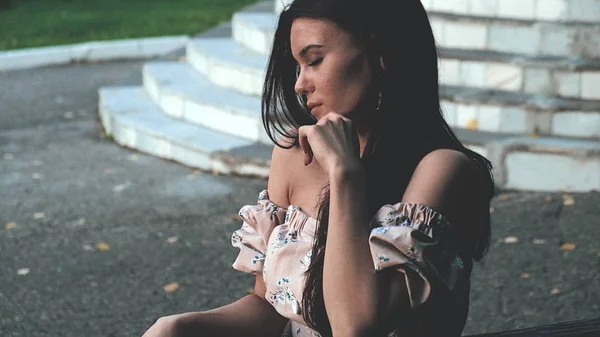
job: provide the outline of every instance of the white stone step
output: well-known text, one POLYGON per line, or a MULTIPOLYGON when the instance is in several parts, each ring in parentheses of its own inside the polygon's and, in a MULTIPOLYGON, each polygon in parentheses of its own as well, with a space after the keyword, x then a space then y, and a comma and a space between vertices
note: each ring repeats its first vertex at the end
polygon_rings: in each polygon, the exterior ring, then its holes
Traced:
MULTIPOLYGON (((442 84, 514 91, 572 98, 591 99, 600 100, 600 60, 586 60, 578 57, 568 56, 528 56, 524 54, 482 50, 470 50, 441 47, 439 51, 440 57, 440 80, 442 84)), ((275 27, 276 13, 256 11, 256 7, 264 6, 259 4, 253 8, 235 13, 232 20, 232 36, 237 43, 260 54, 268 55, 271 49, 272 37, 275 27)))
POLYGON ((102 123, 107 134, 112 136, 118 144, 162 158, 175 161, 198 169, 227 174, 237 174, 255 176, 265 176, 268 171, 268 160, 271 154, 264 150, 265 145, 261 145, 256 150, 256 144, 245 139, 216 131, 180 120, 169 117, 162 112, 149 95, 142 87, 114 87, 99 89, 99 112, 102 123))
POLYGON ((544 21, 590 22, 600 22, 600 1, 594 0, 421 0, 423 5, 427 11, 435 12, 496 18, 521 19, 544 21))
MULTIPOLYGON (((118 144, 169 160, 173 160, 188 166, 214 172, 264 177, 268 176, 270 153, 272 146, 252 142, 208 129, 164 115, 142 87, 101 88, 99 107, 100 117, 107 134, 111 135, 118 144)), ((459 130, 457 135, 466 145, 490 159, 495 167, 494 173, 498 187, 512 189, 546 191, 587 191, 600 188, 600 142, 547 138, 503 137, 496 134, 459 130)))
POLYGON ((539 22, 530 20, 496 19, 430 12, 429 14, 431 23, 437 43, 441 46, 449 48, 457 48, 473 50, 485 50, 532 55, 571 56, 575 55, 590 59, 600 59, 600 24, 594 23, 539 22))
MULTIPOLYGON (((600 2, 596 0, 421 0, 424 7, 428 12, 435 12, 486 17, 493 18, 519 19, 546 21, 589 22, 598 22, 600 17, 600 2)), ((274 9, 276 13, 280 13, 285 5, 291 2, 291 0, 274 0, 274 9)))
POLYGON ((264 131, 260 117, 260 101, 257 97, 246 95, 215 85, 188 64, 180 62, 149 62, 143 66, 143 85, 150 96, 168 116, 184 120, 198 125, 253 141, 271 144, 270 140, 264 131))
MULTIPOLYGON (((483 50, 531 55, 565 56, 566 57, 576 55, 589 59, 600 59, 600 19, 593 23, 579 22, 542 22, 531 20, 503 19, 470 16, 433 12, 429 12, 430 21, 437 43, 440 47, 474 50, 483 50)), ((248 24, 257 24, 249 20, 257 20, 259 16, 248 16, 245 10, 234 15, 232 22, 234 26, 234 37, 241 41, 247 39, 256 39, 253 35, 237 32, 248 24)), ((272 37, 278 13, 273 12, 270 16, 266 13, 260 15, 265 20, 270 17, 270 24, 263 23, 261 25, 262 29, 273 28, 267 35, 272 37)), ((257 42, 256 49, 261 48, 262 44, 257 42)))
POLYGON ((186 54, 188 63, 196 70, 205 76, 213 83, 219 86, 232 89, 241 93, 249 95, 260 95, 264 79, 267 60, 266 56, 258 53, 235 43, 230 37, 198 37, 189 41, 186 48, 186 54))
POLYGON ((600 60, 586 60, 574 57, 532 56, 499 52, 481 51, 473 51, 449 48, 439 48, 440 62, 439 68, 441 84, 512 91, 526 93, 577 99, 600 100, 600 60))
POLYGON ((274 0, 274 10, 276 13, 280 13, 283 9, 284 7, 292 2, 292 0, 274 0))
POLYGON ((600 190, 600 142, 592 141, 547 137, 532 138, 528 137, 503 137, 498 135, 479 132, 473 132, 457 131, 458 137, 472 149, 488 158, 494 166, 494 175, 497 185, 502 188, 509 189, 539 191, 573 191, 581 192, 595 190, 600 190))
MULTIPOLYGON (((600 102, 554 98, 528 94, 459 87, 442 87, 441 92, 442 103, 449 123, 453 127, 474 129, 482 131, 516 134, 538 134, 584 138, 600 138, 600 102)), ((228 38, 200 38, 188 43, 188 62, 217 85, 242 93, 260 97, 265 74, 264 69, 267 61, 267 57, 245 48, 228 38)))

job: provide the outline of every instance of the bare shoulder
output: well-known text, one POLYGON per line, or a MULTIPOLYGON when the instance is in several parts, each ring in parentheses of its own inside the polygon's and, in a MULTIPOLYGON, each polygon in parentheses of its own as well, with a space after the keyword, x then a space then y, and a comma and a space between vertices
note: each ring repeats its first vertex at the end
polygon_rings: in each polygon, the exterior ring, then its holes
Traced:
POLYGON ((295 169, 295 162, 298 162, 299 149, 294 147, 287 149, 275 145, 273 149, 270 166, 268 181, 268 190, 270 199, 276 204, 286 208, 290 204, 289 197, 291 172, 295 169))
POLYGON ((422 204, 438 209, 456 218, 463 218, 462 214, 474 206, 473 201, 486 199, 484 177, 481 171, 469 157, 460 151, 446 149, 434 150, 425 156, 417 166, 403 197, 403 201, 422 204))

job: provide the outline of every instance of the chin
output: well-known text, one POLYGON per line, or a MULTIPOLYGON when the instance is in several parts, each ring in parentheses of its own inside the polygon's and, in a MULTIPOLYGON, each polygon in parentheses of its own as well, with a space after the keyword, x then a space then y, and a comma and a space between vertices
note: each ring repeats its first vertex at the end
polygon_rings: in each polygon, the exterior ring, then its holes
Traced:
POLYGON ((310 112, 313 117, 314 117, 318 120, 320 120, 325 114, 322 113, 322 106, 318 106, 314 108, 310 112))

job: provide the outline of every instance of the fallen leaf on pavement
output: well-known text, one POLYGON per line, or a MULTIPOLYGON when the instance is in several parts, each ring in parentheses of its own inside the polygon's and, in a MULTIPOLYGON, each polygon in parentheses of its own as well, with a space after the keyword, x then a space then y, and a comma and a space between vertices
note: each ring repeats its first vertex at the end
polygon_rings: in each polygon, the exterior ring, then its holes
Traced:
POLYGON ((544 239, 533 239, 532 242, 534 244, 545 244, 547 241, 544 239))
POLYGON ((74 118, 74 113, 72 112, 67 112, 63 115, 66 119, 70 119, 74 118))
POLYGON ((179 286, 177 282, 173 282, 173 283, 168 284, 163 287, 165 292, 171 292, 175 291, 179 289, 179 286))
POLYGON ((517 237, 513 236, 509 236, 504 239, 504 243, 516 243, 520 240, 517 237))
POLYGON ((113 187, 113 191, 116 193, 119 193, 126 189, 132 185, 130 182, 125 182, 127 183, 117 185, 113 187))
POLYGON ((5 224, 5 228, 9 230, 12 229, 16 228, 17 226, 18 225, 14 222, 9 222, 5 224))
POLYGON ((561 290, 557 288, 553 288, 551 291, 551 294, 556 295, 556 294, 560 294, 561 292, 561 290))
POLYGON ((17 274, 23 276, 27 275, 30 271, 28 268, 22 268, 17 271, 17 274))
POLYGON ((568 206, 574 205, 575 203, 575 198, 574 200, 573 196, 567 194, 562 196, 563 200, 563 205, 568 206))
POLYGON ((528 273, 521 273, 520 276, 522 279, 526 279, 530 278, 531 275, 528 273))
POLYGON ((87 222, 88 221, 84 218, 79 218, 77 221, 77 225, 82 226, 86 224, 87 222))
POLYGON ((510 200, 510 196, 507 194, 500 194, 497 198, 498 200, 505 201, 510 200))
POLYGON ((254 294, 254 288, 248 288, 246 291, 247 294, 254 294))
POLYGON ((174 243, 178 241, 178 237, 174 236, 176 237, 169 237, 167 240, 168 243, 174 243))
POLYGON ((37 220, 37 219, 41 219, 45 217, 45 213, 43 212, 38 212, 33 215, 33 218, 37 220))
POLYGON ((553 198, 550 196, 546 196, 544 199, 545 201, 549 203, 550 202, 552 202, 553 198))
POLYGON ((94 250, 92 249, 94 248, 90 245, 86 244, 87 245, 83 245, 83 250, 88 251, 94 250))
POLYGON ((576 244, 572 243, 564 243, 560 248, 561 251, 567 251, 574 250, 576 248, 576 244))
POLYGON ((477 130, 478 128, 478 120, 475 118, 471 118, 466 124, 466 129, 471 130, 477 130))
POLYGON ((110 246, 107 244, 103 242, 100 242, 96 244, 96 248, 101 251, 108 251, 110 250, 110 246))

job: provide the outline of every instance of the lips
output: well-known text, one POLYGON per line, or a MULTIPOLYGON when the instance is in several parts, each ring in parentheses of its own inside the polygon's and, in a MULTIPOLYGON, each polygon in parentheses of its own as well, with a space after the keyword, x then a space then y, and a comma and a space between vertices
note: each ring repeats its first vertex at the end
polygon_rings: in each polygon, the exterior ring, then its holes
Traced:
POLYGON ((321 105, 321 103, 313 103, 309 102, 307 105, 309 109, 310 110, 311 110, 316 107, 321 105))
POLYGON ((311 114, 314 116, 315 116, 316 110, 315 112, 316 108, 317 108, 323 104, 319 103, 311 103, 313 102, 307 104, 307 105, 311 114))

